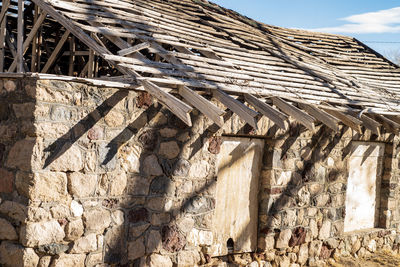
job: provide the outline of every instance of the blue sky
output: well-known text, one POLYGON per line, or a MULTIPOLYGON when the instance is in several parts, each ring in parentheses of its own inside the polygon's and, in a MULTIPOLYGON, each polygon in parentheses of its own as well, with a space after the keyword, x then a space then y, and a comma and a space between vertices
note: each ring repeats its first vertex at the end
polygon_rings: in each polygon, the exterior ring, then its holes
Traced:
POLYGON ((212 0, 210 1, 227 8, 232 9, 242 14, 262 22, 273 25, 291 28, 307 29, 334 33, 352 36, 364 42, 369 46, 385 56, 389 56, 396 51, 400 54, 400 0, 291 0, 281 0, 277 1, 267 0, 212 0))

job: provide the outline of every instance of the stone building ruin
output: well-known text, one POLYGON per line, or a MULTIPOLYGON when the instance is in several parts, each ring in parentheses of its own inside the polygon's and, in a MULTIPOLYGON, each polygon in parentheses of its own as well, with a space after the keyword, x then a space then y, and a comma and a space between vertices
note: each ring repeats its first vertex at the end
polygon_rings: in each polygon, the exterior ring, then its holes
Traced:
POLYGON ((229 266, 233 263, 254 266, 320 266, 337 256, 356 255, 361 257, 382 249, 398 252, 400 242, 399 183, 400 75, 399 68, 359 41, 350 37, 280 28, 260 23, 203 0, 30 0, 25 1, 1 0, 0 20, 0 266, 80 266, 229 266))

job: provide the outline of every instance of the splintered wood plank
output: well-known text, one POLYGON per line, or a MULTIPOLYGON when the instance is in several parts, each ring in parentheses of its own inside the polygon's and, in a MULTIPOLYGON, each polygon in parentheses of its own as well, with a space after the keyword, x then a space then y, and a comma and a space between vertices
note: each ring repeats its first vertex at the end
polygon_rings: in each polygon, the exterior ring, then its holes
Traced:
POLYGON ((377 121, 381 123, 388 133, 389 132, 393 133, 397 135, 399 134, 400 127, 400 124, 392 120, 385 116, 378 114, 372 114, 371 117, 372 117, 377 121))
POLYGON ((259 112, 271 120, 279 127, 282 129, 287 130, 288 128, 288 116, 279 111, 275 109, 271 106, 262 101, 258 100, 257 98, 250 94, 244 94, 245 100, 251 105, 259 112))
POLYGON ((201 112, 216 123, 216 124, 221 127, 225 124, 224 123, 223 115, 225 112, 219 108, 217 106, 186 86, 179 86, 179 94, 188 102, 195 107, 201 112))
POLYGON ((255 129, 258 129, 256 117, 258 114, 257 112, 249 108, 245 105, 239 101, 235 99, 221 90, 217 89, 213 91, 216 98, 227 107, 235 113, 242 119, 245 121, 255 129))
POLYGON ((340 131, 339 130, 339 120, 322 110, 312 105, 301 103, 299 103, 299 107, 300 107, 315 118, 336 132, 340 131))
POLYGON ((362 129, 361 127, 363 123, 362 121, 354 117, 343 113, 339 111, 333 109, 323 108, 325 112, 326 112, 339 119, 342 123, 360 133, 362 133, 362 129))
POLYGON ((191 118, 190 117, 190 113, 192 109, 192 107, 168 93, 163 91, 163 90, 154 84, 150 82, 146 81, 141 81, 140 83, 155 97, 164 105, 168 108, 178 117, 190 127, 192 126, 191 118))
POLYGON ((24 26, 24 1, 22 0, 18 0, 18 9, 17 36, 17 59, 16 57, 17 63, 17 69, 18 73, 20 73, 24 72, 23 51, 23 46, 24 26))
POLYGON ((132 54, 144 49, 151 47, 150 43, 146 42, 144 42, 137 45, 118 51, 119 56, 124 56, 132 54))
POLYGON ((287 114, 295 119, 302 124, 307 128, 312 131, 314 132, 315 128, 314 121, 315 123, 315 118, 306 113, 305 112, 290 104, 278 97, 272 97, 273 104, 279 108, 281 110, 287 114))
MULTIPOLYGON (((46 18, 46 12, 42 12, 41 14, 32 28, 30 32, 23 43, 23 54, 24 56, 29 47, 32 41, 36 35, 43 22, 46 18)), ((8 71, 9 72, 14 72, 16 67, 17 67, 17 59, 14 59, 8 71)))
POLYGON ((67 40, 70 34, 70 31, 67 30, 63 35, 57 45, 46 63, 41 72, 43 73, 47 73, 50 68, 54 63, 60 51, 67 40))
POLYGON ((380 130, 381 124, 375 120, 363 114, 361 114, 361 117, 358 113, 354 112, 351 112, 350 110, 349 115, 350 113, 353 117, 354 116, 362 121, 364 126, 368 129, 373 133, 379 136, 381 132, 380 130))

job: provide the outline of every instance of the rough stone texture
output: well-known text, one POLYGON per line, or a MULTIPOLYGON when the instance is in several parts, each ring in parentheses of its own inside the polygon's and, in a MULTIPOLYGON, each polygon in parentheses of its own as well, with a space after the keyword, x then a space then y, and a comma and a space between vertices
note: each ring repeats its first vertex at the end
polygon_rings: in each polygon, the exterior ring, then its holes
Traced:
POLYGON ((285 229, 287 230, 283 230, 279 235, 279 237, 276 242, 276 248, 281 249, 281 248, 285 248, 289 246, 289 242, 292 235, 292 231, 289 229, 285 229))
POLYGON ((14 178, 14 174, 13 173, 1 168, 0 169, 0 193, 12 193, 13 189, 14 178))
POLYGON ((148 263, 149 267, 159 267, 157 266, 172 267, 173 265, 173 264, 171 260, 168 256, 164 256, 157 254, 152 254, 149 258, 149 259, 148 263))
POLYGON ((18 236, 15 229, 7 220, 3 219, 0 218, 0 240, 17 240, 18 238, 18 236))
POLYGON ((54 171, 63 172, 78 172, 84 168, 82 153, 80 148, 76 145, 70 145, 67 143, 63 148, 61 151, 62 155, 60 156, 49 165, 50 169, 54 171))
POLYGON ((39 258, 32 248, 25 248, 25 250, 22 246, 5 241, 0 244, 0 264, 2 264, 6 267, 37 267, 39 260, 39 258))
POLYGON ((33 247, 47 244, 60 242, 65 238, 65 234, 63 229, 57 221, 53 220, 53 221, 33 223, 29 223, 21 229, 21 240, 22 244, 29 247, 33 247))
POLYGON ((96 234, 92 233, 93 234, 89 234, 75 241, 73 246, 71 250, 71 253, 77 254, 84 253, 92 252, 97 250, 97 238, 96 234))
POLYGON ((85 212, 83 216, 85 224, 87 231, 92 231, 96 233, 102 233, 111 223, 110 212, 106 210, 102 209, 96 209, 85 212))
POLYGON ((179 154, 180 153, 180 149, 177 143, 178 142, 172 141, 168 142, 164 142, 160 144, 160 148, 159 152, 160 154, 161 155, 168 159, 172 159, 176 158, 179 154))
POLYGON ((145 247, 143 238, 138 238, 137 240, 128 243, 128 256, 129 260, 134 260, 144 255, 145 253, 145 247))
POLYGON ((73 173, 68 174, 68 190, 73 196, 78 197, 88 197, 94 194, 96 188, 97 182, 97 176, 92 174, 85 174, 77 172, 73 172, 73 173))
MULTIPOLYGON (((189 128, 162 106, 156 103, 147 109, 145 103, 138 103, 137 93, 105 88, 98 88, 81 83, 44 80, 35 81, 27 78, 21 80, 1 78, 0 83, 0 190, 0 252, 17 258, 13 264, 2 263, 6 266, 18 266, 21 259, 36 267, 39 254, 41 266, 97 266, 120 265, 125 266, 193 266, 200 261, 205 262, 221 247, 226 247, 226 240, 219 241, 211 234, 215 227, 216 197, 218 169, 216 163, 223 147, 224 135, 250 136, 254 134, 266 137, 259 184, 250 189, 258 199, 258 247, 265 266, 320 266, 334 255, 365 255, 381 249, 397 250, 400 243, 398 239, 400 192, 398 188, 400 160, 400 139, 385 133, 372 137, 368 132, 356 135, 342 125, 336 134, 318 124, 314 133, 291 121, 288 131, 279 130, 265 117, 260 119, 257 130, 250 131, 239 117, 233 114, 220 129, 214 127, 212 121, 193 112, 193 127, 189 128), (378 174, 382 172, 375 224, 380 229, 369 229, 356 234, 344 235, 346 212, 346 193, 348 184, 349 160, 352 154, 351 142, 372 141, 386 144, 378 174), (12 244, 5 239, 14 239, 12 244)), ((246 265, 256 265, 249 253, 237 257, 246 265)))
POLYGON ((59 172, 46 172, 44 173, 35 173, 32 178, 32 175, 21 174, 23 173, 17 175, 16 186, 18 190, 28 196, 33 200, 52 201, 59 201, 67 198, 67 177, 65 173, 59 172), (26 184, 32 184, 27 189, 26 184))
POLYGON ((63 254, 58 257, 59 258, 54 259, 50 266, 51 267, 64 267, 69 266, 80 267, 84 267, 85 265, 85 259, 86 255, 82 254, 63 254))

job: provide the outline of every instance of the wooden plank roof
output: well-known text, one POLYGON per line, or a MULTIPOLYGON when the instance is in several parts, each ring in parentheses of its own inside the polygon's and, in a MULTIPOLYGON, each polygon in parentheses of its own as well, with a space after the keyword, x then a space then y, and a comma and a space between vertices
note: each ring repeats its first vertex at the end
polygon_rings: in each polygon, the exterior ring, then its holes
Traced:
MULTIPOLYGON (((205 92, 210 95, 219 96, 221 102, 234 104, 245 94, 249 94, 266 104, 273 104, 272 97, 293 104, 308 116, 315 115, 335 128, 323 109, 347 113, 340 117, 350 116, 349 112, 367 114, 400 115, 400 73, 398 67, 354 38, 344 36, 281 28, 260 23, 204 0, 31 0, 47 13, 49 24, 60 23, 63 27, 59 30, 67 36, 71 33, 88 49, 89 62, 93 61, 94 54, 112 67, 107 77, 98 78, 121 83, 138 83, 190 126, 190 105, 201 109, 199 102, 206 105, 204 101, 189 103, 187 98, 181 100, 180 92, 190 97, 191 101, 196 101, 193 93, 205 92)), ((57 52, 47 56, 47 66, 52 66, 60 57, 56 47, 65 47, 65 43, 56 42, 57 36, 49 35, 48 39, 54 39, 53 50, 57 52)), ((254 127, 253 114, 242 107, 241 116, 249 116, 247 121, 254 127)), ((79 70, 90 78, 93 64, 79 70)), ((70 44, 69 49, 61 52, 77 55, 70 44)), ((215 111, 216 121, 222 115, 215 111)), ((232 110, 238 107, 226 105, 232 110)))

